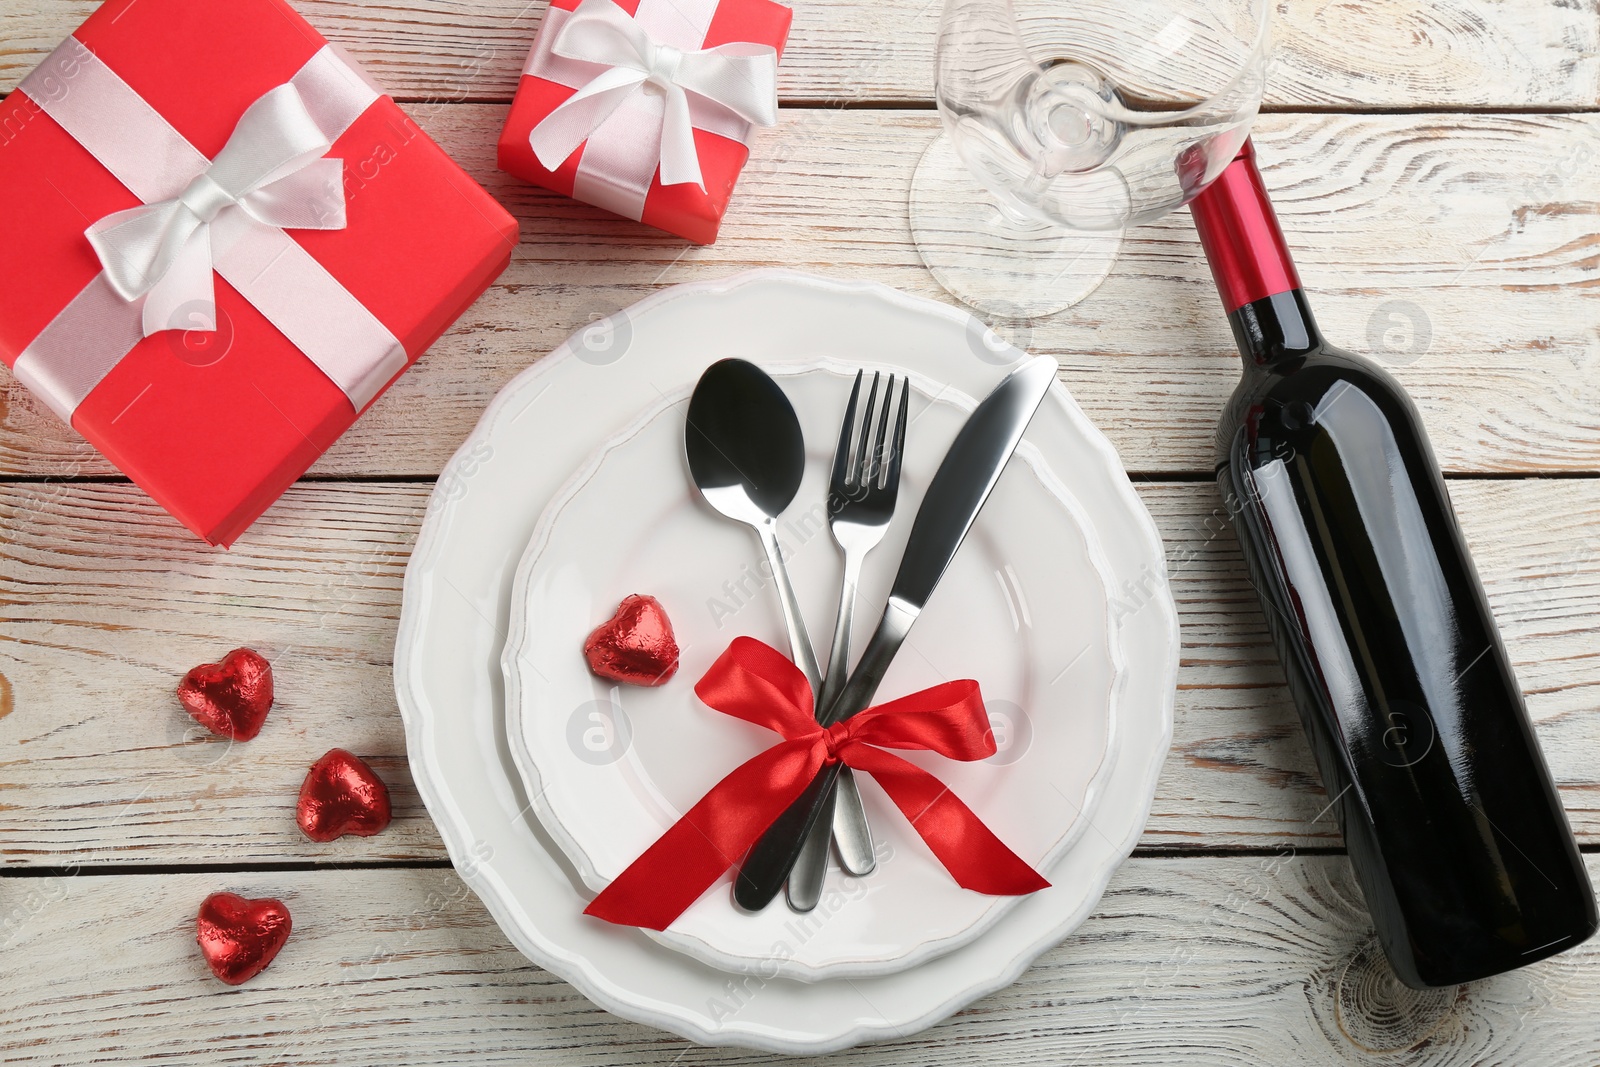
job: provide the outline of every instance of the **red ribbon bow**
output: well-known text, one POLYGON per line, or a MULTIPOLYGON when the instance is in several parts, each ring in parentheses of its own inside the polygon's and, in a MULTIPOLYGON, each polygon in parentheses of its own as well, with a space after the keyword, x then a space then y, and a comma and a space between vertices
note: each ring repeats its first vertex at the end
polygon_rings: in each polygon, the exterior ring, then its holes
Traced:
POLYGON ((982 760, 996 751, 990 724, 975 680, 951 681, 867 710, 824 729, 813 719, 813 694, 803 674, 782 653, 759 641, 742 636, 735 639, 695 686, 696 695, 711 708, 772 730, 786 739, 735 768, 594 899, 584 913, 618 924, 664 930, 729 868, 740 862, 757 839, 801 793, 825 764, 838 761, 874 777, 961 887, 992 895, 1021 895, 1049 887, 1049 883, 1011 851, 938 778, 883 748, 930 750, 959 761, 982 760))

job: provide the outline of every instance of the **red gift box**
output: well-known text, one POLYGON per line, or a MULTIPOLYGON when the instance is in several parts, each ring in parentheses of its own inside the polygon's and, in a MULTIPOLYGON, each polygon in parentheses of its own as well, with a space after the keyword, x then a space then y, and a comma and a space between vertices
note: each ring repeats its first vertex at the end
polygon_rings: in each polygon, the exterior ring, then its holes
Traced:
MULTIPOLYGON (((658 145, 671 141, 671 129, 661 129, 660 104, 636 99, 617 109, 561 162, 541 159, 530 139, 542 124, 614 67, 571 57, 558 49, 575 12, 610 6, 609 0, 552 0, 530 55, 499 144, 499 167, 518 177, 702 244, 713 243, 747 155, 750 123, 775 121, 776 86, 768 88, 773 116, 760 120, 732 104, 734 97, 752 92, 745 70, 726 73, 721 84, 733 83, 737 90, 723 102, 694 91, 704 87, 687 78, 693 147, 702 181, 673 181, 658 145)), ((769 49, 773 70, 787 40, 792 14, 788 7, 766 0, 616 0, 616 6, 632 18, 653 46, 665 46, 667 78, 683 53, 730 51, 744 55, 769 49)), ((639 61, 639 97, 661 96, 663 62, 639 61)))
POLYGON ((518 225, 386 96, 282 0, 108 0, 0 108, 0 359, 108 458, 188 528, 214 544, 230 545, 447 328, 508 265, 518 225), (183 305, 175 318, 151 328, 140 311, 155 307, 156 293, 132 300, 116 293, 85 230, 150 201, 150 188, 182 189, 181 204, 210 227, 214 319, 209 305, 183 305), (332 145, 297 177, 325 176, 326 201, 277 204, 324 229, 269 226, 208 196, 226 186, 220 155, 270 93, 274 104, 284 104, 283 86, 300 89, 296 122, 310 119, 332 145), (195 161, 223 184, 194 177, 195 161))

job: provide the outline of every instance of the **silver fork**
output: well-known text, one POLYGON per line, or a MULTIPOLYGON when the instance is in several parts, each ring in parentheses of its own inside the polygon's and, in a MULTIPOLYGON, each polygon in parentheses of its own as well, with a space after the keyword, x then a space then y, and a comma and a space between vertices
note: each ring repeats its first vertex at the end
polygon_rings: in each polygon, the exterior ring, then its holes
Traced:
MULTIPOLYGON (((908 411, 909 387, 903 379, 891 440, 890 420, 894 412, 895 376, 889 377, 875 427, 874 418, 881 376, 876 371, 857 433, 857 411, 863 372, 858 373, 844 417, 830 481, 829 504, 831 533, 844 553, 844 575, 827 672, 816 708, 828 709, 847 681, 853 615, 864 557, 883 539, 895 511, 908 411)), ((791 909, 803 912, 812 910, 819 900, 826 871, 830 833, 837 846, 842 866, 853 875, 865 875, 875 867, 873 845, 856 784, 849 767, 841 770, 831 803, 834 810, 821 812, 787 881, 786 892, 791 909)))

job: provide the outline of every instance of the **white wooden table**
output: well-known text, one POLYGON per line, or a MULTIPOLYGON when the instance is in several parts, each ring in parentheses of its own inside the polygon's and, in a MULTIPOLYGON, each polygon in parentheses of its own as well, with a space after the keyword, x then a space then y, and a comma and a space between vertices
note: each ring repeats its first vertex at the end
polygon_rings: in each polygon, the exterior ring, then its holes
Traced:
MULTIPOLYGON (((700 249, 522 184, 495 171, 493 146, 544 0, 299 0, 310 21, 361 59, 433 136, 520 218, 524 236, 510 269, 447 336, 228 553, 202 547, 2 373, 0 445, 0 1061, 53 1065, 198 1056, 206 1064, 738 1064, 771 1057, 695 1045, 612 1017, 518 955, 455 875, 409 779, 390 673, 402 574, 432 482, 498 388, 577 328, 664 286, 779 262, 941 297, 910 244, 905 209, 911 171, 938 123, 929 100, 937 0, 818 0, 797 4, 779 127, 761 135, 717 246, 700 249), (240 644, 274 656, 282 694, 266 732, 246 746, 197 741, 171 692, 182 671, 240 644), (312 846, 293 823, 294 796, 308 760, 337 744, 367 755, 394 789, 396 821, 382 836, 312 846), (197 902, 222 888, 287 900, 296 932, 270 970, 238 990, 212 980, 192 943, 197 902)), ((1270 1063, 1593 1064, 1600 1060, 1600 943, 1472 987, 1418 994, 1394 983, 1380 957, 1209 473, 1213 420, 1238 376, 1232 345, 1186 212, 1133 233, 1114 274, 1094 297, 1057 319, 1012 330, 1018 344, 1059 357, 1065 383, 1117 446, 1166 538, 1184 635, 1175 738, 1144 839, 1085 926, 1015 983, 922 1035, 837 1056, 856 1064, 1270 1063)), ((1600 147, 1600 7, 1595 0, 1279 0, 1279 56, 1257 138, 1266 178, 1329 337, 1387 360, 1422 407, 1572 822, 1587 851, 1600 841, 1600 147)), ((96 6, 90 0, 0 0, 0 91, 8 90, 96 6)))

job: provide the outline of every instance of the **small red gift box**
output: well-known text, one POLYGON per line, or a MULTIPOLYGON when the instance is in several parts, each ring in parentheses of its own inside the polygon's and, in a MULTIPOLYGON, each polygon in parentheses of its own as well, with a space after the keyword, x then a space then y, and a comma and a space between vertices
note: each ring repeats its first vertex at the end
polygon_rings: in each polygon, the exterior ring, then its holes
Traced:
POLYGON ((507 173, 705 245, 713 242, 747 155, 751 126, 776 123, 776 69, 793 17, 788 6, 761 0, 552 0, 532 49, 499 144, 499 165, 507 173))
POLYGON ((505 268, 517 239, 517 224, 348 59, 280 0, 108 0, 0 105, 0 355, 21 381, 188 528, 214 544, 230 545, 505 268))

